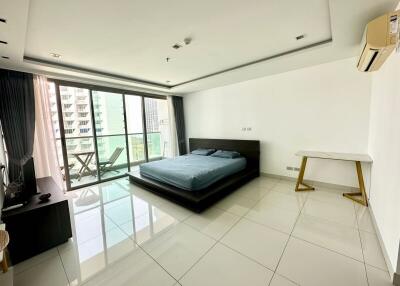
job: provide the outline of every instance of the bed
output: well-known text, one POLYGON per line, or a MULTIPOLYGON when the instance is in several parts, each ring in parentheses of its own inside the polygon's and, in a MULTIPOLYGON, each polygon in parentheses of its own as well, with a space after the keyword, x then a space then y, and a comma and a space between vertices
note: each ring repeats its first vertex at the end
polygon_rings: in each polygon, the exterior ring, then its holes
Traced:
POLYGON ((190 154, 172 159, 168 159, 146 163, 140 166, 140 171, 128 172, 130 182, 143 188, 175 202, 199 213, 220 199, 259 175, 260 142, 256 140, 201 139, 197 138, 189 138, 189 148, 190 152, 197 149, 216 149, 237 151, 242 155, 239 158, 229 159, 207 156, 196 155, 190 154))

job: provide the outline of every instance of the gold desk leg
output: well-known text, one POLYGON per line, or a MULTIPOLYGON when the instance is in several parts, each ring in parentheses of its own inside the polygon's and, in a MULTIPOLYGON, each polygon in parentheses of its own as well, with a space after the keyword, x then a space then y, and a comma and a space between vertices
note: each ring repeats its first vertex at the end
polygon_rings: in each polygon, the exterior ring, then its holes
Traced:
POLYGON ((361 164, 361 162, 360 161, 356 161, 356 168, 359 185, 359 192, 351 193, 344 193, 343 196, 352 200, 367 207, 368 207, 368 200, 366 195, 365 188, 362 171, 361 164), (360 197, 362 198, 357 198, 360 197))
POLYGON ((298 178, 297 181, 295 189, 296 192, 303 191, 311 191, 315 190, 315 188, 309 185, 304 183, 303 181, 306 165, 307 161, 307 157, 303 157, 298 178), (305 187, 300 187, 300 185, 304 186, 305 187))

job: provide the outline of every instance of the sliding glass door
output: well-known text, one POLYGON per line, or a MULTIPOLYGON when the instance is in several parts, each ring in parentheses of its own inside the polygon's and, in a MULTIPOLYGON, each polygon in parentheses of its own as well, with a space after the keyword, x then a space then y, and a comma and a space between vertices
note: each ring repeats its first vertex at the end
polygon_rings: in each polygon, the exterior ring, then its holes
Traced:
POLYGON ((64 140, 66 157, 64 155, 64 172, 69 172, 69 183, 71 187, 82 185, 97 181, 97 172, 96 155, 94 142, 93 121, 91 114, 91 106, 90 93, 89 89, 60 85, 59 90, 63 128, 60 128, 61 136, 64 140))
POLYGON ((128 170, 125 133, 124 103, 122 94, 113 93, 98 91, 92 91, 93 106, 94 114, 94 119, 96 131, 97 146, 99 161, 99 171, 100 179, 110 178, 125 174, 128 170))
POLYGON ((166 100, 153 98, 144 98, 145 110, 145 118, 147 138, 147 144, 148 160, 159 160, 168 157, 169 144, 169 133, 168 110, 168 105, 166 100))
POLYGON ((165 98, 154 98, 143 95, 133 95, 123 91, 86 85, 56 81, 51 81, 49 85, 49 93, 53 125, 60 168, 68 190, 90 185, 107 180, 125 176, 126 172, 137 171, 137 166, 145 161, 162 159, 168 156, 169 140, 168 107, 165 98))
POLYGON ((130 166, 132 170, 136 170, 138 165, 146 161, 147 155, 147 151, 145 147, 145 142, 143 122, 143 104, 142 106, 143 99, 141 96, 131 95, 125 95, 125 104, 127 127, 128 144, 129 152, 129 160, 130 166))

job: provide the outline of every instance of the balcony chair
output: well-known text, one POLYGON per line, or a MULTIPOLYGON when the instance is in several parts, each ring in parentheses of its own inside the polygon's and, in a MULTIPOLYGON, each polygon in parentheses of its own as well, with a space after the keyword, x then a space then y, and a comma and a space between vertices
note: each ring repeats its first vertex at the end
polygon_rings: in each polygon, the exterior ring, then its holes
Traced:
POLYGON ((99 167, 100 175, 102 175, 108 172, 112 171, 118 173, 120 172, 117 170, 113 170, 111 169, 114 164, 124 149, 125 148, 117 147, 112 154, 109 159, 109 160, 101 162, 99 162, 99 167))

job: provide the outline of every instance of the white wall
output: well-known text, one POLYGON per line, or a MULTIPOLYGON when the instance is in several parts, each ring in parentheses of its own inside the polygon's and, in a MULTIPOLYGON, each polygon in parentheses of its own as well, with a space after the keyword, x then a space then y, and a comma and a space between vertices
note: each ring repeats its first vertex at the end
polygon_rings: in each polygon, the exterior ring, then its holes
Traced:
MULTIPOLYGON (((321 65, 239 83, 186 95, 184 99, 184 104, 188 137, 244 139, 261 139, 261 172, 295 177, 298 173, 286 170, 286 166, 300 166, 300 159, 293 154, 300 149, 366 153, 368 148, 368 131, 371 75, 358 72, 356 68, 356 59, 352 58, 321 65), (251 127, 252 131, 241 132, 242 127, 251 127)), ((348 162, 339 162, 310 160, 305 178, 331 183, 356 186, 357 182, 354 165, 348 162)), ((364 168, 367 174, 370 168, 364 168)))
POLYGON ((374 73, 372 78, 371 99, 370 124, 369 151, 374 161, 372 168, 372 175, 370 197, 371 207, 373 211, 377 225, 389 258, 392 270, 396 269, 399 250, 400 228, 400 54, 393 54, 378 72, 374 73))

